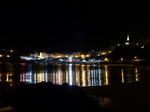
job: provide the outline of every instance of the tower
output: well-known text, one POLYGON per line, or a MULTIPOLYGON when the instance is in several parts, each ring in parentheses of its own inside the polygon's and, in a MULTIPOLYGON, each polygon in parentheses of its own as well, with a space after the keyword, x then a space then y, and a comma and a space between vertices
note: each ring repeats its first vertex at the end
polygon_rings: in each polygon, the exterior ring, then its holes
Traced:
POLYGON ((125 45, 129 45, 129 33, 127 33, 127 39, 125 43, 125 45))

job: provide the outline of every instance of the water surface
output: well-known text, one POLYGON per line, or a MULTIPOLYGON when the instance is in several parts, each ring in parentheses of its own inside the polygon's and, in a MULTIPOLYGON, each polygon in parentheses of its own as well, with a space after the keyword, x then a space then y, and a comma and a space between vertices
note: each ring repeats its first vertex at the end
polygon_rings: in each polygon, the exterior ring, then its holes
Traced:
POLYGON ((0 63, 0 81, 3 82, 19 82, 34 83, 38 83, 43 81, 47 82, 49 81, 55 84, 61 85, 63 83, 69 83, 70 85, 87 86, 99 86, 117 84, 124 83, 128 83, 138 81, 145 81, 150 79, 149 72, 150 74, 150 67, 145 67, 125 66, 108 66, 92 65, 78 64, 74 65, 70 64, 59 64, 55 65, 47 64, 34 64, 16 63, 18 64, 10 63, 0 63))

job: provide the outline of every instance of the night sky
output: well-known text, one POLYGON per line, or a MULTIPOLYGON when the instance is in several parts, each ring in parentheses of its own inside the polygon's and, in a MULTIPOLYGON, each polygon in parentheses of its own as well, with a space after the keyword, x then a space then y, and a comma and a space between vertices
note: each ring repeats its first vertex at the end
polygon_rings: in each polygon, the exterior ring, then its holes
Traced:
POLYGON ((13 0, 11 1, 7 1, 3 0, 0 4, 0 29, 0 48, 13 48, 19 51, 26 52, 32 52, 35 50, 38 52, 43 51, 51 53, 54 52, 66 52, 70 53, 80 51, 86 52, 92 50, 98 50, 101 48, 105 48, 118 42, 125 42, 127 33, 129 33, 131 40, 142 38, 150 38, 150 14, 149 9, 130 6, 125 4, 121 5, 109 3, 104 3, 93 0, 63 0, 59 1, 55 0, 54 1, 46 0, 25 0, 17 1, 13 0))

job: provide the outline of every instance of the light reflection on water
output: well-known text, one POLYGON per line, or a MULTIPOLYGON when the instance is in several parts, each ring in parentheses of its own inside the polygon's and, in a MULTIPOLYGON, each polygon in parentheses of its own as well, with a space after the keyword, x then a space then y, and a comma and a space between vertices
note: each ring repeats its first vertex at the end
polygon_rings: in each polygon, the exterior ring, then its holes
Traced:
POLYGON ((121 83, 132 82, 137 81, 148 80, 150 77, 143 72, 141 71, 146 71, 144 70, 150 71, 150 67, 144 68, 144 67, 120 66, 109 66, 89 65, 80 65, 78 64, 74 65, 70 64, 62 65, 61 64, 57 65, 34 64, 18 64, 4 63, 0 63, 0 81, 7 82, 19 82, 38 83, 43 81, 47 82, 49 81, 55 84, 61 85, 63 83, 69 83, 70 85, 87 86, 99 86, 115 84, 121 83))

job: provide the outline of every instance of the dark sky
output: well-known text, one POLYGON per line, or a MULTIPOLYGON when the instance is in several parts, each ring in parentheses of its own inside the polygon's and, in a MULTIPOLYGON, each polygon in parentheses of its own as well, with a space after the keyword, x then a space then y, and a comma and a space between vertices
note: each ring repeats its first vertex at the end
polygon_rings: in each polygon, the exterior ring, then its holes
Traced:
POLYGON ((141 38, 150 38, 150 14, 149 9, 136 7, 131 7, 125 4, 121 5, 109 3, 103 3, 97 0, 63 0, 59 1, 55 0, 54 1, 48 0, 31 0, 11 1, 5 1, 0 3, 1 7, 0 12, 0 47, 3 48, 13 48, 20 51, 27 52, 33 52, 33 50, 39 51, 54 52, 71 52, 84 51, 97 50, 102 47, 107 47, 117 42, 122 42, 126 40, 126 35, 129 31, 131 40, 141 38))

